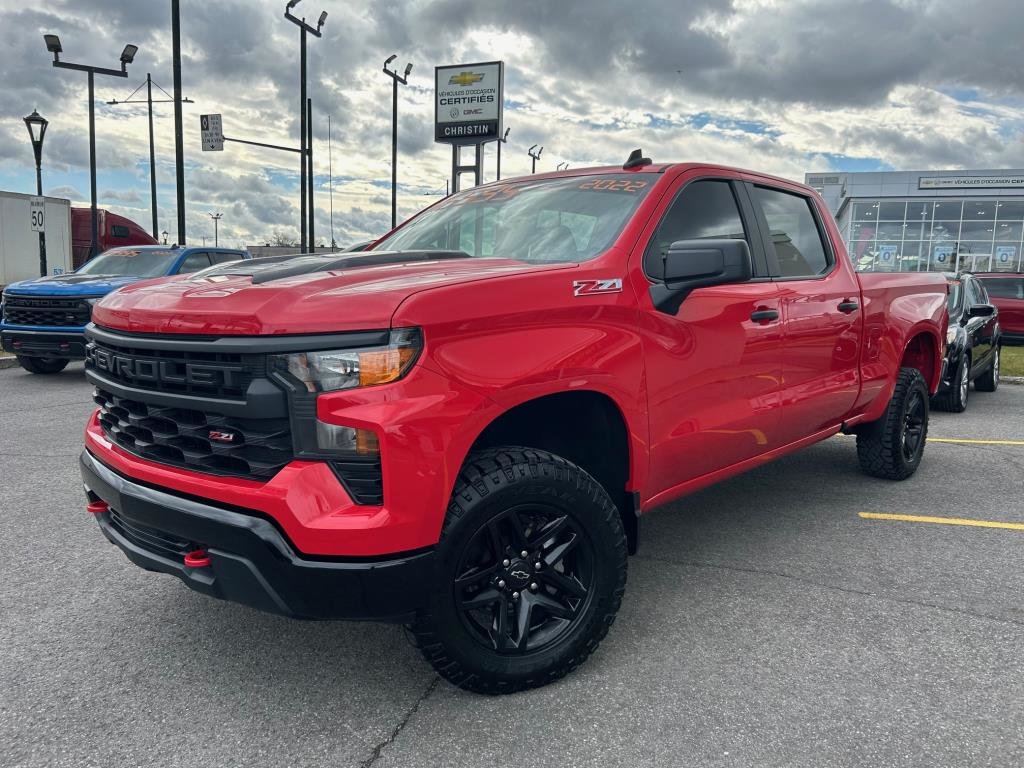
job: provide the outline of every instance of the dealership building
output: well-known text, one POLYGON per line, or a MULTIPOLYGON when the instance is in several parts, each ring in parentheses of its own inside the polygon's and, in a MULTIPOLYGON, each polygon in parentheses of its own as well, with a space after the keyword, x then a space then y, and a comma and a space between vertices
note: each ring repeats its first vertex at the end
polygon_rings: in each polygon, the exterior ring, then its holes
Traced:
POLYGON ((857 269, 865 271, 1022 271, 1024 267, 1024 169, 1010 170, 807 173, 804 182, 819 191, 835 216, 857 269))

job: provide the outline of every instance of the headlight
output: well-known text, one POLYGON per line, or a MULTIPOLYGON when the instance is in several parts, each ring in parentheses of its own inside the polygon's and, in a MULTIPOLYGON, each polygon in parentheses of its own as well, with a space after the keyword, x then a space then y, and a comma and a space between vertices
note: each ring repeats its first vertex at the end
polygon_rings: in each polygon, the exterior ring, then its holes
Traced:
POLYGON ((312 393, 335 391, 392 382, 402 377, 413 365, 422 347, 422 337, 418 329, 397 329, 391 331, 387 346, 356 349, 305 352, 271 356, 272 366, 280 371, 286 372, 299 381, 312 393))
POLYGON ((948 326, 946 337, 947 345, 952 344, 956 341, 957 335, 957 326, 948 326))

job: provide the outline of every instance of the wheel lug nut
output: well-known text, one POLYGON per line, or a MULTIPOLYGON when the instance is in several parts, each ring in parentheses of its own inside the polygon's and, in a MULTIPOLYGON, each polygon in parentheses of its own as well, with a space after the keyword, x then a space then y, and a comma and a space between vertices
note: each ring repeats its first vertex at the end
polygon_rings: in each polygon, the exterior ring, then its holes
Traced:
POLYGON ((519 598, 519 592, 513 592, 512 595, 513 600, 515 600, 519 598))
POLYGON ((502 562, 503 567, 509 567, 511 563, 512 562, 508 559, 504 559, 502 562))
POLYGON ((520 554, 522 558, 527 558, 528 556, 528 552, 524 550, 520 553, 520 554))
POLYGON ((534 563, 534 567, 536 571, 542 568, 542 562, 538 561, 534 563))
POLYGON ((497 584, 499 588, 503 588, 507 585, 506 584, 504 580, 498 580, 497 584))
POLYGON ((538 584, 534 582, 535 583, 531 583, 529 587, 531 591, 535 591, 534 592, 538 590, 538 584))

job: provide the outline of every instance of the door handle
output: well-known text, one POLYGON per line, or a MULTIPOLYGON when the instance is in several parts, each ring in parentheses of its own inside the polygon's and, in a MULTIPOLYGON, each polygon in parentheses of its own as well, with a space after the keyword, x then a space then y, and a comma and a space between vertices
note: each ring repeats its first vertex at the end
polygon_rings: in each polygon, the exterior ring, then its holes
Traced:
POLYGON ((848 314, 857 311, 859 308, 859 303, 855 300, 845 300, 838 304, 837 309, 841 312, 848 314))
POLYGON ((759 309, 751 312, 750 319, 753 321, 763 323, 776 320, 779 318, 779 312, 774 309, 759 309))

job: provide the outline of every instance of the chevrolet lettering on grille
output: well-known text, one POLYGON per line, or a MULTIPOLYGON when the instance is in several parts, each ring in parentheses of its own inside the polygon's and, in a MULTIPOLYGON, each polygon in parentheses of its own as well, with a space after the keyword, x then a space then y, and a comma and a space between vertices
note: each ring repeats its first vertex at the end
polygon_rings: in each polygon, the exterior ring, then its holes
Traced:
POLYGON ((104 371, 117 378, 140 383, 157 383, 186 384, 210 387, 230 387, 236 384, 236 376, 245 370, 240 366, 232 366, 142 358, 113 352, 90 344, 87 353, 87 360, 97 371, 104 371))

